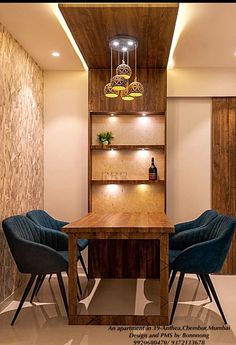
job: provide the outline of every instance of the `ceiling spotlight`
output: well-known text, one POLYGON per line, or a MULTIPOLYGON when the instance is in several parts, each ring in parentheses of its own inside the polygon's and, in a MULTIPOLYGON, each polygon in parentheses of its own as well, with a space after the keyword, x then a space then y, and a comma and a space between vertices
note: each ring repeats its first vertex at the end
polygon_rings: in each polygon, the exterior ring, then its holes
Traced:
POLYGON ((114 46, 118 46, 119 44, 119 42, 118 41, 114 41, 113 44, 114 46))
POLYGON ((121 51, 122 50, 124 52, 125 52, 129 49, 126 47, 122 47, 121 51))
POLYGON ((114 113, 111 113, 112 118, 114 115, 114 113))
POLYGON ((146 116, 146 113, 142 113, 142 116, 146 116))
POLYGON ((132 41, 128 41, 128 45, 131 46, 133 46, 134 42, 132 41))
POLYGON ((53 51, 51 55, 55 57, 59 57, 60 55, 60 53, 56 51, 54 53, 53 51))

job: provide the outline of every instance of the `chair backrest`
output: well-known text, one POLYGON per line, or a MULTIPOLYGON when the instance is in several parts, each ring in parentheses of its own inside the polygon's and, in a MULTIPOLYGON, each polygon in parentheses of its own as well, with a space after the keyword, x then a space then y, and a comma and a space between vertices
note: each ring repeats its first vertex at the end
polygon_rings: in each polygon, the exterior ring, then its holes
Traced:
POLYGON ((68 236, 61 232, 41 227, 38 226, 25 216, 21 215, 17 215, 5 219, 2 223, 3 228, 10 250, 20 272, 25 273, 39 272, 42 271, 47 272, 47 270, 59 268, 59 266, 65 268, 67 264, 65 260, 55 251, 60 250, 68 251, 68 236))
POLYGON ((42 210, 33 210, 26 213, 26 216, 30 219, 36 224, 50 229, 59 230, 63 225, 61 222, 55 219, 49 215, 46 211, 42 210))
POLYGON ((208 210, 204 212, 195 220, 196 226, 197 227, 204 226, 208 224, 219 215, 218 214, 216 211, 212 210, 208 210))
POLYGON ((233 234, 234 229, 236 222, 236 218, 234 217, 223 215, 218 215, 214 220, 207 225, 207 231, 203 230, 199 232, 200 236, 200 242, 214 239, 219 238, 223 238, 233 234))

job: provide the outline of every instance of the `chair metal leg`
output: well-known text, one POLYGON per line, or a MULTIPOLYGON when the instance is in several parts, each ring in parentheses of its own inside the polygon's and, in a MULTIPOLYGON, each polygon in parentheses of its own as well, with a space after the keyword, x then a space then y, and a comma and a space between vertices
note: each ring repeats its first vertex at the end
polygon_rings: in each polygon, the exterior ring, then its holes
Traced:
POLYGON ((211 280, 209 274, 205 274, 204 276, 205 276, 207 283, 211 291, 213 297, 216 303, 222 317, 222 320, 223 318, 225 324, 227 324, 227 322, 221 306, 217 295, 215 289, 211 280))
POLYGON ((38 288, 38 286, 40 283, 42 276, 43 275, 38 275, 38 277, 37 277, 35 285, 31 296, 30 302, 31 304, 33 300, 35 295, 38 288))
POLYGON ((77 275, 77 284, 79 288, 80 293, 82 296, 82 290, 79 278, 78 273, 77 275))
POLYGON ((172 286, 177 273, 177 271, 173 270, 171 274, 169 285, 169 291, 170 291, 172 286))
POLYGON ((185 273, 181 272, 179 278, 177 287, 175 296, 174 301, 174 302, 171 315, 170 320, 170 324, 172 324, 176 308, 179 297, 183 282, 185 273))
POLYGON ((212 299, 209 288, 207 284, 205 276, 202 274, 199 275, 203 285, 208 296, 210 300, 211 303, 212 301, 212 299))
POLYGON ((50 274, 49 279, 49 283, 52 277, 52 274, 50 274))
POLYGON ((79 258, 80 261, 84 271, 88 280, 89 280, 89 278, 87 270, 83 259, 82 255, 80 255, 79 258))
POLYGON ((15 314, 12 320, 11 325, 12 326, 13 326, 22 307, 24 302, 27 297, 34 282, 36 277, 36 275, 31 275, 31 276, 26 287, 22 297, 15 314))
POLYGON ((39 282, 38 287, 35 293, 36 297, 37 296, 42 285, 46 276, 46 275, 47 274, 41 276, 40 284, 39 282))
POLYGON ((200 282, 200 275, 198 274, 196 274, 199 282, 200 282))
POLYGON ((65 289, 64 284, 61 273, 57 273, 57 276, 60 289, 61 293, 65 308, 67 315, 68 313, 68 305, 65 289))

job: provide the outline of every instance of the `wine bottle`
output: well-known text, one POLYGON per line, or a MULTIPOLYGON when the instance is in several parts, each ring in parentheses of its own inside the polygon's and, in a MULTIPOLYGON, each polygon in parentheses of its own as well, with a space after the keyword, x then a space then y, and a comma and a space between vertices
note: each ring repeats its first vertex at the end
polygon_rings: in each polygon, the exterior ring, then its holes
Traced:
POLYGON ((157 180, 157 169, 154 163, 154 157, 152 157, 151 165, 149 169, 149 180, 157 180))

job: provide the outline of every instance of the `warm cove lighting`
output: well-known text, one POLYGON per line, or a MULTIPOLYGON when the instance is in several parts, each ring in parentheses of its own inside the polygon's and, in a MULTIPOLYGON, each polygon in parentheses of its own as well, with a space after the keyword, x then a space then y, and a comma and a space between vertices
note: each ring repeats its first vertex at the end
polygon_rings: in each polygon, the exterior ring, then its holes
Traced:
POLYGON ((54 57, 59 57, 60 55, 60 53, 56 51, 55 51, 50 54, 54 57))
POLYGON ((171 47, 168 61, 167 68, 168 69, 174 68, 175 64, 174 57, 174 52, 180 37, 184 29, 191 18, 192 14, 193 16, 193 11, 191 10, 191 6, 187 6, 192 4, 190 4, 180 3, 179 6, 177 18, 174 33, 173 35, 171 47))
POLYGON ((81 62, 86 72, 87 71, 88 73, 88 67, 81 52, 78 47, 69 29, 65 20, 60 11, 58 5, 60 4, 56 3, 51 3, 50 5, 56 17, 66 34, 75 51, 81 62))

